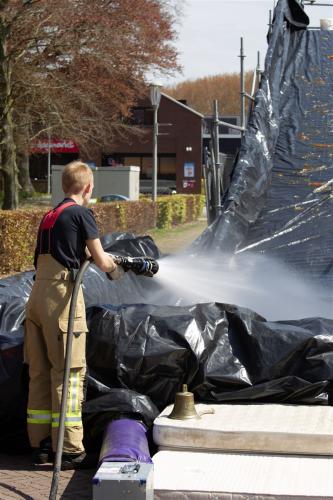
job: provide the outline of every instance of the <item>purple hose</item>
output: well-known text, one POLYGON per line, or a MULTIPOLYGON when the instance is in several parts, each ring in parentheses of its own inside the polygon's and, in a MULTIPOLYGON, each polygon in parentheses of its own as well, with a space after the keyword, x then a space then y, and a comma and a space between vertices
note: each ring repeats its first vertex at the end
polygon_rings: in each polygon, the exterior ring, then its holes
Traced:
POLYGON ((104 437, 100 455, 100 459, 99 463, 106 462, 131 462, 152 463, 149 451, 146 433, 146 428, 142 423, 135 420, 127 419, 120 419, 111 422, 107 427, 104 437))

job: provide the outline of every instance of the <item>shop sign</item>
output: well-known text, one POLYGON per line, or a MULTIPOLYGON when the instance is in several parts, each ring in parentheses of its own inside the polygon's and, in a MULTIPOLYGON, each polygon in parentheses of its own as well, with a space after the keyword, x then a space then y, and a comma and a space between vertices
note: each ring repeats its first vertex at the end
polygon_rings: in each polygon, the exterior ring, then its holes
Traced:
POLYGON ((195 177, 195 164, 192 162, 185 162, 184 165, 184 177, 195 177))
POLYGON ((31 153, 48 153, 49 148, 50 146, 51 153, 79 153, 79 149, 76 143, 71 140, 55 139, 55 138, 50 141, 46 140, 41 140, 33 142, 31 146, 31 153))
POLYGON ((195 185, 196 181, 194 180, 183 180, 183 189, 191 189, 195 188, 195 185))

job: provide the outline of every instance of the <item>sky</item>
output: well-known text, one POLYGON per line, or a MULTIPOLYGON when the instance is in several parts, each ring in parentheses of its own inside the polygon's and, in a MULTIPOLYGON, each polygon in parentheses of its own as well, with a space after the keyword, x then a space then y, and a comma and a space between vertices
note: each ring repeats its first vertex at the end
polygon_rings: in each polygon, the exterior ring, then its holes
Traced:
MULTIPOLYGON (((176 28, 179 34, 176 46, 180 54, 179 61, 183 68, 183 74, 177 74, 174 78, 162 80, 165 85, 173 85, 184 80, 222 73, 239 71, 240 37, 243 37, 245 54, 245 70, 253 70, 256 64, 258 50, 261 54, 261 66, 263 67, 267 47, 266 40, 269 18, 269 10, 273 8, 274 0, 183 0, 183 16, 176 28)), ((310 18, 311 26, 319 26, 321 17, 333 17, 333 7, 315 7, 307 6, 306 11, 310 18)), ((332 0, 326 3, 333 3, 332 0)))

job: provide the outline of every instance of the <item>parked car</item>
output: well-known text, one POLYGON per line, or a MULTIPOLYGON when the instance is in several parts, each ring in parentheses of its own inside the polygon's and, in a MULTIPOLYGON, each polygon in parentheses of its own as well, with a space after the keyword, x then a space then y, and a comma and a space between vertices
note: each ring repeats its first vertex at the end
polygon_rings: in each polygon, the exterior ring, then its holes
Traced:
MULTIPOLYGON (((165 187, 161 186, 163 187, 158 187, 157 192, 158 195, 168 195, 177 194, 176 187, 165 187)), ((145 187, 140 188, 140 193, 146 195, 150 195, 152 192, 152 188, 148 186, 143 186, 145 187)))
POLYGON ((107 194, 109 195, 104 195, 100 198, 100 202, 105 202, 122 201, 129 201, 129 198, 123 195, 119 194, 107 194))

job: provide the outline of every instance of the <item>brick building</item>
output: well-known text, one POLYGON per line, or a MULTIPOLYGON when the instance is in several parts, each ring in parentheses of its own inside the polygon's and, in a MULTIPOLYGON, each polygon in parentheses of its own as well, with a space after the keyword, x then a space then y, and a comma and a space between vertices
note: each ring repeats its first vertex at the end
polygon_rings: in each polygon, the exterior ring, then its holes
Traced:
MULTIPOLYGON (((203 119, 202 115, 186 105, 185 101, 178 101, 162 92, 158 113, 159 132, 158 141, 158 184, 159 192, 166 192, 175 189, 179 192, 188 193, 199 193, 201 188, 202 166, 202 141, 203 119)), ((132 123, 140 127, 142 133, 129 135, 126 139, 114 140, 110 147, 103 150, 92 150, 89 158, 81 155, 75 144, 67 150, 59 150, 59 141, 51 140, 51 164, 56 165, 63 165, 79 157, 97 166, 110 166, 115 165, 140 166, 140 192, 150 192, 152 183, 153 109, 148 97, 133 108, 132 123)), ((30 158, 30 174, 36 186, 46 183, 47 173, 47 145, 43 144, 34 147, 34 153, 30 158)))
MULTIPOLYGON (((159 191, 163 191, 163 187, 176 188, 177 192, 190 193, 199 193, 201 188, 202 166, 202 138, 203 116, 199 113, 186 105, 185 101, 178 101, 162 92, 158 113, 159 132, 158 141, 158 183, 159 191)), ((139 125, 143 130, 143 135, 135 135, 112 146, 108 151, 104 151, 102 157, 102 165, 122 164, 127 166, 134 165, 140 167, 140 191, 151 190, 152 166, 153 132, 153 109, 148 98, 139 103, 133 110, 132 118, 135 125, 139 125)))

